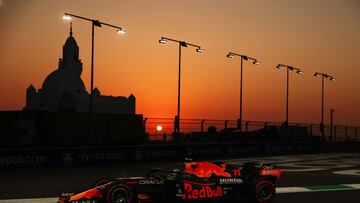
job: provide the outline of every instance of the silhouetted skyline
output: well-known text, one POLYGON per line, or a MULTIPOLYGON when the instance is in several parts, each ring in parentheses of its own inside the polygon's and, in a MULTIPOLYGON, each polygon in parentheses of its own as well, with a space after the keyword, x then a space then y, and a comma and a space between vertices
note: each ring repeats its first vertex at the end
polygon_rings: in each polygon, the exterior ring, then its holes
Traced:
POLYGON ((29 110, 36 110, 56 112, 61 111, 84 112, 89 112, 102 113, 135 114, 135 103, 136 99, 134 95, 132 94, 127 97, 121 96, 108 96, 102 95, 99 89, 95 87, 94 90, 94 104, 92 109, 91 103, 89 100, 90 94, 85 89, 84 83, 81 74, 83 69, 81 60, 79 57, 79 46, 78 46, 75 38, 73 36, 72 27, 70 24, 70 30, 69 35, 64 44, 63 49, 62 58, 59 58, 58 68, 52 71, 44 80, 42 86, 37 88, 30 84, 26 91, 26 104, 24 109, 29 110))
MULTIPOLYGON (((46 75, 57 67, 57 59, 61 57, 60 47, 67 36, 69 23, 61 19, 63 13, 68 12, 116 23, 122 25, 128 33, 121 37, 111 30, 103 28, 96 28, 95 55, 96 76, 95 85, 106 95, 129 95, 133 92, 137 97, 137 112, 147 117, 173 117, 176 113, 178 51, 176 45, 170 44, 171 48, 164 48, 158 42, 159 37, 166 36, 198 43, 207 51, 203 54, 196 55, 187 50, 183 52, 182 71, 182 87, 181 114, 183 118, 202 118, 237 119, 239 110, 239 61, 228 60, 225 55, 230 51, 257 57, 263 63, 257 67, 248 66, 244 67, 244 104, 243 120, 263 120, 284 121, 285 92, 284 74, 278 72, 275 67, 279 62, 301 68, 304 72, 304 77, 293 77, 291 81, 290 104, 290 122, 303 122, 320 123, 321 81, 313 77, 314 72, 322 72, 334 75, 338 80, 334 83, 327 82, 325 86, 325 123, 329 123, 330 109, 335 108, 334 122, 338 124, 360 125, 360 109, 359 78, 360 34, 360 2, 353 0, 283 1, 181 1, 102 1, 102 5, 96 1, 55 1, 41 0, 31 1, 3 0, 0 6, 0 24, 1 28, 0 47, 0 110, 21 109, 25 103, 25 91, 30 83, 39 88, 46 75)), ((73 29, 80 48, 80 57, 83 63, 83 79, 88 92, 90 84, 91 30, 90 24, 73 19, 73 29)))

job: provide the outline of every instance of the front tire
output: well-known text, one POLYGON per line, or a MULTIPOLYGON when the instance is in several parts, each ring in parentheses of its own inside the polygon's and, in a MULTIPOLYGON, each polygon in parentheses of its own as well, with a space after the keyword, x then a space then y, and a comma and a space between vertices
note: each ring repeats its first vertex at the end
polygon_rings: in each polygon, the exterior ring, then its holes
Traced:
POLYGON ((106 202, 109 203, 131 203, 131 193, 129 189, 123 185, 114 184, 107 192, 106 197, 106 202))

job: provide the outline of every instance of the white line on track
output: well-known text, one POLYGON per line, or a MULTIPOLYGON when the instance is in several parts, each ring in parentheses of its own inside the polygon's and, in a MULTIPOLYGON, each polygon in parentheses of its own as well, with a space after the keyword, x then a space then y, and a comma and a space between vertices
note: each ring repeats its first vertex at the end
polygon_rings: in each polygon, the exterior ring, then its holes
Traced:
POLYGON ((354 187, 352 188, 360 189, 360 184, 342 184, 345 186, 354 187))

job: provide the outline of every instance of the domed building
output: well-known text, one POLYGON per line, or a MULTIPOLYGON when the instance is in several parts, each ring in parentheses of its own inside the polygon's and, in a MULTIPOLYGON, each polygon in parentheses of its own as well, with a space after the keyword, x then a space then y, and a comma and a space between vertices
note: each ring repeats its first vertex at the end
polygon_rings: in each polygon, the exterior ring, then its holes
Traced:
MULTIPOLYGON (((81 78, 82 68, 82 63, 79 57, 79 48, 72 32, 72 28, 70 28, 70 35, 67 39, 63 47, 63 56, 59 59, 58 68, 47 76, 43 83, 41 88, 37 92, 33 85, 31 85, 27 88, 26 97, 26 103, 25 110, 38 110, 55 112, 60 111, 87 112, 90 110, 90 94, 86 91, 84 83, 81 78)), ((93 112, 98 113, 135 114, 135 96, 131 94, 129 97, 117 96, 119 97, 107 96, 101 95, 99 90, 96 87, 93 92, 93 112)))

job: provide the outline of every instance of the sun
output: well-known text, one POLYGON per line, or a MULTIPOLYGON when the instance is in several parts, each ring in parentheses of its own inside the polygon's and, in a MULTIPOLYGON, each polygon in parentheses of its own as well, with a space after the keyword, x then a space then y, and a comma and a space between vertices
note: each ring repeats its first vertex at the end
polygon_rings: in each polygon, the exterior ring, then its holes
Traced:
POLYGON ((160 125, 159 125, 156 127, 157 131, 160 131, 158 132, 162 131, 163 127, 160 125))

